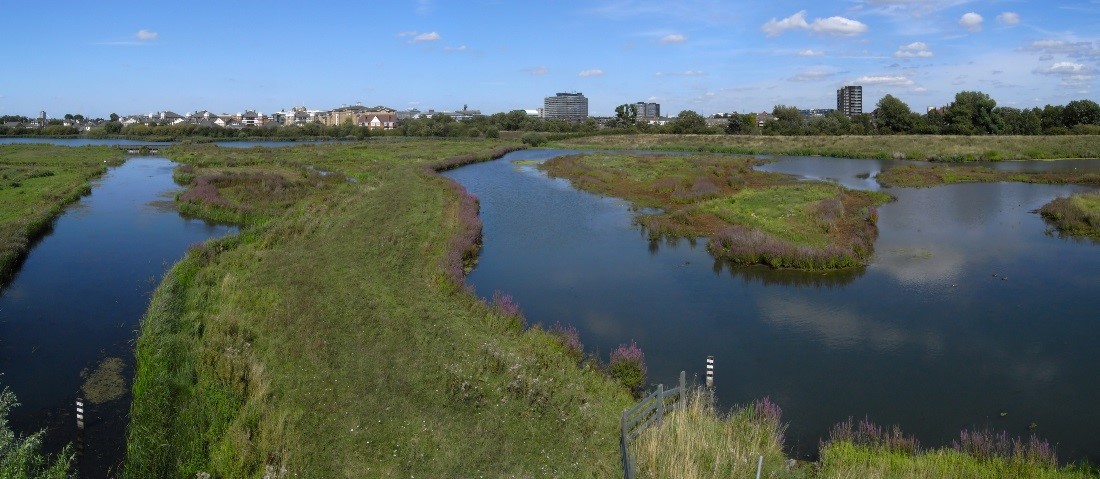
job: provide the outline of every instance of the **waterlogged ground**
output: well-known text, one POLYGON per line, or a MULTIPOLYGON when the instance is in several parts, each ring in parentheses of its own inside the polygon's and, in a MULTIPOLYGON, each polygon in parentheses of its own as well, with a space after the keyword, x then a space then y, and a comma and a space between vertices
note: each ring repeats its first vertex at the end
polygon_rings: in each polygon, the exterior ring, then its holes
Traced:
MULTIPOLYGON (((480 198, 485 244, 469 281, 483 297, 498 289, 512 294, 531 323, 571 322, 579 329, 587 350, 605 357, 618 344, 635 340, 645 351, 652 383, 673 384, 680 369, 700 378, 706 355, 715 355, 718 398, 725 407, 767 396, 783 408, 789 447, 799 456, 812 455, 833 424, 852 417, 899 425, 929 446, 947 445, 965 428, 996 428, 1017 436, 1034 432, 1056 443, 1060 458, 1100 460, 1100 444, 1095 440, 1100 412, 1094 405, 1100 386, 1096 381, 1100 335, 1094 312, 1100 310, 1100 250, 1096 244, 1053 236, 1035 210, 1054 198, 1096 188, 1008 183, 965 184, 916 189, 886 188, 898 201, 881 206, 875 256, 866 268, 827 273, 776 271, 761 267, 732 268, 712 260, 701 241, 651 242, 633 223, 634 213, 625 201, 577 191, 565 180, 551 179, 523 160, 541 160, 572 151, 532 150, 513 153, 501 160, 466 167, 447 173, 480 198)), ((762 167, 767 170, 837 181, 851 188, 880 189, 875 174, 905 161, 788 157, 762 167)), ((1100 172, 1100 161, 1005 163, 994 167, 1018 170, 1081 168, 1100 172)))

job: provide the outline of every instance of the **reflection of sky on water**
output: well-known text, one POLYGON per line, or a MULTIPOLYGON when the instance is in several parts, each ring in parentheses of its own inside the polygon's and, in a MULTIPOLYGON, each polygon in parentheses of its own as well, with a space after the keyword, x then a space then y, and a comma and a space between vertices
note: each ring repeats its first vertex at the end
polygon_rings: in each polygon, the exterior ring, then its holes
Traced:
MULTIPOLYGON (((556 154, 552 150, 516 152, 503 161, 469 166, 447 173, 480 197, 486 239, 479 265, 468 279, 482 296, 500 290, 511 293, 532 323, 566 322, 576 325, 588 350, 605 356, 618 344, 636 340, 645 352, 652 382, 670 383, 682 369, 697 377, 707 354, 717 356, 719 399, 724 407, 771 395, 784 409, 790 447, 809 455, 833 424, 854 415, 901 426, 930 445, 948 444, 961 428, 986 426, 1026 435, 1030 422, 1041 424, 1037 432, 1059 443, 1062 456, 1100 458, 1100 446, 1093 441, 1100 414, 1091 403, 1100 390, 1093 378, 1100 363, 1100 331, 1093 316, 1100 307, 1100 252, 1095 245, 1046 236, 1046 224, 1032 211, 1057 196, 1084 189, 1079 187, 1017 184, 965 184, 922 189, 885 189, 898 200, 880 207, 879 236, 873 261, 865 268, 836 272, 777 271, 762 267, 735 267, 712 260, 701 241, 649 241, 635 224, 626 202, 575 191, 563 180, 550 180, 530 165, 509 165, 511 159, 542 159, 556 154)), ((822 158, 783 158, 762 168, 836 179, 851 187, 875 188, 873 173, 903 162, 822 158)), ((1077 167, 1097 168, 1100 162, 1082 162, 1077 167)))

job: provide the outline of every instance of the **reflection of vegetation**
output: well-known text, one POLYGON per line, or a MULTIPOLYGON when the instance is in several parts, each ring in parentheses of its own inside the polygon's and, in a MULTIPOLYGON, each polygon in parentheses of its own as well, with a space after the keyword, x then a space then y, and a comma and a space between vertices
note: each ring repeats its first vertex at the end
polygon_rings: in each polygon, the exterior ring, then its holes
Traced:
POLYGON ((1057 198, 1042 207, 1040 211, 1043 218, 1054 226, 1060 234, 1075 237, 1085 237, 1100 242, 1100 191, 1072 195, 1067 198, 1057 198))
POLYGON ((741 279, 746 283, 758 282, 763 285, 826 287, 842 286, 850 284, 863 275, 866 271, 866 267, 858 267, 824 271, 810 271, 790 269, 775 269, 762 266, 744 267, 726 260, 716 259, 711 267, 716 275, 725 271, 732 277, 741 279))
POLYGON ((121 164, 123 157, 122 151, 105 147, 72 147, 41 145, 0 145, 0 284, 12 274, 34 238, 44 232, 64 207, 90 191, 90 180, 106 172, 106 167, 121 164))
POLYGON ((779 268, 830 269, 857 266, 870 255, 874 238, 877 234, 875 205, 888 200, 887 196, 876 193, 853 191, 831 183, 796 181, 784 175, 754 171, 753 167, 760 160, 674 155, 589 154, 558 157, 543 163, 542 167, 551 175, 570 179, 580 188, 627 198, 642 207, 659 207, 662 212, 641 214, 638 220, 652 236, 711 237, 708 250, 717 257, 744 264, 765 264, 779 268))
POLYGON ((1019 171, 1003 171, 983 166, 939 165, 925 166, 901 165, 886 170, 878 174, 876 178, 881 185, 889 187, 927 187, 946 184, 973 182, 1013 182, 1051 184, 1077 184, 1100 185, 1100 174, 1069 170, 1023 172, 1019 171))
POLYGON ((93 404, 103 403, 121 398, 124 394, 126 389, 126 382, 122 375, 124 364, 120 358, 110 357, 100 363, 88 376, 82 387, 86 399, 93 404))
POLYGON ((7 419, 11 409, 19 405, 14 394, 6 386, 0 393, 0 479, 58 479, 67 478, 69 467, 74 457, 69 446, 65 447, 52 461, 40 452, 43 435, 42 431, 20 438, 10 429, 7 419))
MULTIPOLYGON (((194 477, 201 471, 216 477, 292 477, 389 476, 458 477, 496 476, 609 477, 618 471, 618 416, 631 400, 627 391, 596 368, 579 364, 573 348, 558 334, 523 326, 502 300, 494 310, 450 279, 462 266, 465 242, 480 235, 470 227, 477 201, 453 183, 424 169, 452 157, 451 166, 487 158, 519 142, 443 141, 374 141, 364 144, 245 149, 177 148, 168 155, 192 166, 195 177, 226 172, 279 175, 302 186, 287 198, 261 188, 248 204, 259 214, 238 236, 194 247, 164 278, 141 325, 125 473, 131 477, 194 477), (290 175, 295 164, 308 164, 357 181, 316 181, 290 175)), ((242 197, 227 184, 211 182, 217 194, 232 203, 242 197)))
POLYGON ((1100 135, 1066 136, 951 136, 929 135, 811 136, 706 135, 613 135, 578 138, 561 142, 562 147, 580 149, 605 149, 687 151, 749 154, 765 154, 803 156, 819 155, 829 157, 958 161, 1069 158, 1100 158, 1100 135))

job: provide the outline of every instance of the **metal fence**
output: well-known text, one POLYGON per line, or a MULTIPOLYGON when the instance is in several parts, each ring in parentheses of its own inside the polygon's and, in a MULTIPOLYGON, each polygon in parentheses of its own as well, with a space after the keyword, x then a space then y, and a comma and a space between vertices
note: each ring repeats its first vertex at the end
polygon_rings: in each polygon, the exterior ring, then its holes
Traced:
POLYGON ((651 426, 660 423, 666 412, 672 409, 682 407, 685 402, 686 382, 686 373, 681 370, 678 387, 666 390, 663 384, 659 385, 656 390, 648 395, 631 408, 624 411, 621 417, 621 450, 624 479, 634 479, 634 462, 629 452, 629 444, 651 426))

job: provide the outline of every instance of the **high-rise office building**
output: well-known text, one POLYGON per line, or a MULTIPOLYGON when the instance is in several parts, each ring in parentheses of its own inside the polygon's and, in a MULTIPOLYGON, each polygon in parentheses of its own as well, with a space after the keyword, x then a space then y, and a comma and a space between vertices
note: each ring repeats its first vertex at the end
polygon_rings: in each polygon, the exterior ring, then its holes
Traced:
POLYGON ((655 120, 660 117, 660 104, 653 102, 638 102, 635 104, 636 112, 637 119, 655 120))
POLYGON ((558 119, 570 121, 582 121, 588 119, 588 99, 581 93, 558 93, 554 96, 545 98, 544 102, 543 117, 549 119, 558 119))
POLYGON ((837 110, 849 117, 862 114, 862 87, 857 85, 855 86, 845 86, 837 90, 837 110))

